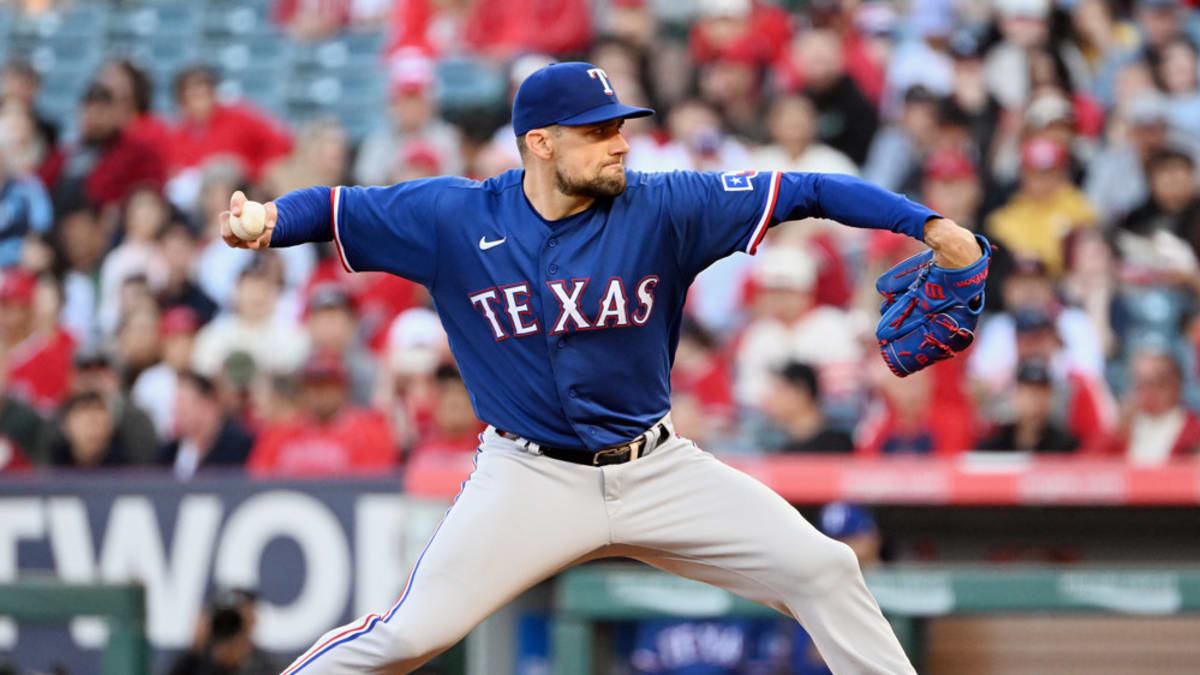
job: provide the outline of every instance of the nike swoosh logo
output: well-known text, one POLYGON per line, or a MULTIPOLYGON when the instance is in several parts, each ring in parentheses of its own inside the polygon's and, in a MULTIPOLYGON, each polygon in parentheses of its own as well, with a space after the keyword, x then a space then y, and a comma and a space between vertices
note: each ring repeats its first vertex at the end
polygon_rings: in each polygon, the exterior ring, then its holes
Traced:
POLYGON ((500 245, 506 241, 506 237, 498 240, 492 241, 487 241, 485 237, 481 237, 479 244, 480 249, 485 251, 496 246, 500 245))

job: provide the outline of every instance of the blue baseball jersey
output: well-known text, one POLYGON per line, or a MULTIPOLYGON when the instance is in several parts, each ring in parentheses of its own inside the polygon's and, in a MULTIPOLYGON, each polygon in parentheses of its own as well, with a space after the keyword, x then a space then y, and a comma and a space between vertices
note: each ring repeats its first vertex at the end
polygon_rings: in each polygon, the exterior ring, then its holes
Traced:
MULTIPOLYGON (((581 213, 553 222, 540 217, 522 190, 523 170, 516 169, 481 182, 454 177, 421 179, 386 187, 326 187, 333 236, 344 265, 351 271, 383 271, 419 282, 429 289, 479 419, 547 446, 595 450, 633 439, 669 411, 669 377, 688 287, 697 274, 715 261, 737 251, 753 253, 770 224, 810 216, 828 217, 853 225, 891 229, 919 237, 932 211, 857 179, 841 175, 769 172, 627 174, 627 190, 612 199, 601 199, 581 213)), ((273 245, 294 244, 301 210, 282 199, 273 245)))

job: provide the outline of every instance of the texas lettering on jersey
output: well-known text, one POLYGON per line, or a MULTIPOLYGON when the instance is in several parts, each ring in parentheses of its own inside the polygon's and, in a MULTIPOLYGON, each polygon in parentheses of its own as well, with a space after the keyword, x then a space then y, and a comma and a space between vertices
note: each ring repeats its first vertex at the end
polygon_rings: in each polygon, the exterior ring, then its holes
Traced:
MULTIPOLYGON (((552 280, 545 282, 559 304, 554 322, 549 322, 549 335, 555 335, 575 331, 644 326, 649 319, 654 306, 654 290, 659 280, 658 275, 648 275, 637 281, 632 298, 626 294, 624 280, 618 276, 608 280, 595 313, 589 315, 581 305, 581 299, 591 279, 552 280)), ((521 337, 540 334, 541 327, 530 306, 531 285, 528 281, 500 287, 489 288, 469 295, 470 302, 479 310, 495 340, 500 341, 512 336, 521 337)))

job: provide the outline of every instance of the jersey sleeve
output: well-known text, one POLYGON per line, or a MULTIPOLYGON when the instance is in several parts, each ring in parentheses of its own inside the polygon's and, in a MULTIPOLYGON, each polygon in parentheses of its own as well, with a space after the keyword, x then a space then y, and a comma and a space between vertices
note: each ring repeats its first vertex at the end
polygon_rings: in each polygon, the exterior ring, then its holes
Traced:
POLYGON ((781 174, 777 172, 738 171, 734 172, 677 172, 666 175, 668 202, 665 209, 669 215, 681 267, 690 273, 697 273, 716 261, 739 250, 752 253, 769 225, 778 196, 781 174))
POLYGON ((438 244, 438 200, 444 188, 443 179, 433 178, 409 181, 387 187, 334 187, 330 193, 334 240, 343 265, 350 271, 376 271, 387 272, 428 286, 432 284, 436 275, 438 244))

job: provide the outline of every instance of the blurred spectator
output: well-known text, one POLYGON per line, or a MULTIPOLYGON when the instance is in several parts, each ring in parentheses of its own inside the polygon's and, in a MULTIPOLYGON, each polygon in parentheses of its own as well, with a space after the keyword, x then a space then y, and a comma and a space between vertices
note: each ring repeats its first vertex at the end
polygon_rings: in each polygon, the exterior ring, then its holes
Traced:
POLYGON ((1029 58, 1034 49, 1045 45, 1050 35, 1049 18, 1051 7, 1051 0, 995 0, 993 4, 1001 40, 990 48, 985 58, 984 73, 989 91, 1006 110, 1020 110, 1032 93, 1029 58))
POLYGON ((25 402, 11 395, 0 380, 0 472, 25 469, 31 465, 32 460, 38 457, 51 433, 50 425, 38 412, 25 402))
POLYGON ((1159 229, 1168 232, 1190 245, 1196 256, 1200 258, 1200 185, 1192 156, 1176 149, 1168 149, 1151 154, 1147 169, 1150 191, 1148 199, 1120 222, 1121 230, 1140 237, 1152 237, 1159 229))
POLYGON ((393 320, 387 332, 387 342, 384 359, 384 375, 379 378, 374 407, 388 411, 390 426, 400 447, 409 447, 421 437, 429 434, 436 403, 436 386, 434 376, 439 366, 453 363, 448 344, 448 338, 435 312, 425 308, 412 308, 401 313, 393 320))
POLYGON ((1098 339, 1101 352, 1106 356, 1114 355, 1116 346, 1112 322, 1113 299, 1117 290, 1116 263, 1114 252, 1105 234, 1097 228, 1088 228, 1074 231, 1065 241, 1065 262, 1068 270, 1058 286, 1065 305, 1078 308, 1090 318, 1091 327, 1098 339))
POLYGON ((165 153, 171 141, 169 128, 165 120, 151 111, 153 96, 153 84, 146 72, 125 58, 106 62, 97 73, 96 80, 112 93, 114 108, 124 133, 128 137, 165 153))
POLYGON ((5 272, 0 280, 0 353, 6 373, 5 379, 7 392, 30 405, 43 414, 48 414, 58 407, 68 395, 70 382, 71 361, 75 348, 75 340, 61 327, 38 327, 35 309, 35 295, 38 279, 25 270, 14 267, 5 272))
POLYGON ((970 158, 962 151, 946 149, 934 153, 925 161, 920 200, 938 213, 962 226, 975 231, 979 230, 979 209, 983 196, 982 187, 974 165, 970 158))
POLYGON ((1130 388, 1123 399, 1121 420, 1115 432, 1104 446, 1106 455, 1122 458, 1135 465, 1148 466, 1161 465, 1172 460, 1194 457, 1200 449, 1200 416, 1184 407, 1182 400, 1183 372, 1178 361, 1167 352, 1149 348, 1137 353, 1129 363, 1130 388))
POLYGON ((679 104, 668 114, 667 123, 670 141, 654 147, 653 142, 640 142, 635 146, 632 142, 628 162, 629 168, 644 171, 686 170, 731 170, 730 167, 747 166, 751 159, 743 144, 725 133, 720 117, 710 105, 698 99, 692 99, 679 104))
POLYGON ((352 403, 365 406, 370 403, 374 387, 376 365, 372 357, 364 348, 356 332, 355 314, 349 298, 343 289, 334 284, 327 283, 313 288, 308 304, 306 324, 312 351, 340 355, 349 383, 352 403))
POLYGON ((885 97, 882 102, 882 110, 889 119, 897 118, 903 96, 917 86, 940 97, 950 93, 955 77, 955 63, 948 51, 954 26, 955 7, 944 0, 917 0, 909 5, 909 14, 905 22, 907 29, 897 36, 896 45, 887 64, 885 97))
POLYGON ((465 50, 489 59, 505 60, 523 53, 534 52, 555 55, 578 53, 585 49, 591 37, 590 9, 584 0, 479 0, 472 2, 440 2, 436 0, 397 0, 392 11, 392 35, 388 52, 393 53, 415 48, 431 56, 445 56, 465 50))
POLYGON ((77 142, 65 148, 59 168, 48 173, 56 207, 71 206, 88 203, 107 209, 118 205, 136 188, 143 186, 156 190, 161 189, 166 178, 165 167, 160 149, 128 135, 123 130, 124 120, 117 106, 113 92, 100 82, 92 82, 82 96, 79 111, 79 136, 77 142))
POLYGON ((93 206, 83 206, 59 212, 57 225, 54 230, 56 237, 54 244, 62 278, 63 299, 62 322, 76 343, 90 344, 99 339, 97 308, 99 301, 99 287, 100 269, 107 247, 107 237, 104 229, 101 225, 99 211, 93 206))
POLYGON ((159 361, 161 348, 159 331, 160 319, 157 307, 139 307, 123 315, 115 334, 116 358, 121 376, 123 390, 128 391, 141 373, 159 361))
POLYGON ((1079 442, 1052 420, 1053 404, 1053 384, 1048 365, 1038 361, 1026 361, 1018 366, 1014 396, 1014 417, 1012 421, 997 427, 992 434, 979 443, 979 449, 997 451, 1030 451, 1038 453, 1065 453, 1075 451, 1079 442))
POLYGON ((62 151, 56 146, 50 145, 37 133, 36 120, 28 110, 16 104, 0 104, 0 140, 5 149, 5 162, 10 172, 30 174, 39 179, 43 187, 49 185, 55 172, 61 164, 62 151))
POLYGON ((1071 9, 1071 30, 1068 41, 1061 44, 1060 48, 1073 79, 1079 86, 1107 106, 1113 103, 1116 74, 1122 62, 1128 59, 1140 41, 1136 28, 1128 21, 1113 15, 1114 9, 1106 0, 1080 0, 1071 9))
POLYGON ((108 411, 115 441, 121 448, 123 461, 134 464, 149 464, 153 462, 159 442, 153 423, 144 411, 129 399, 122 386, 121 377, 107 352, 95 348, 82 350, 76 355, 71 380, 71 394, 90 392, 100 395, 108 411))
POLYGON ((350 25, 353 0, 274 0, 271 9, 271 18, 273 22, 283 28, 291 39, 303 42, 320 40, 333 36, 350 25))
POLYGON ((926 88, 918 86, 905 91, 903 107, 897 124, 886 127, 876 135, 870 146, 870 152, 863 169, 863 177, 889 190, 915 194, 920 176, 920 168, 934 144, 938 129, 938 99, 926 88))
POLYGON ((0 268, 6 268, 20 261, 22 248, 28 238, 44 235, 50 230, 53 216, 50 200, 42 184, 37 177, 27 172, 14 161, 17 155, 16 140, 8 132, 4 126, 0 126, 0 268))
POLYGON ((1089 201, 1099 213, 1103 214, 1107 222, 1115 222, 1141 204, 1147 198, 1148 188, 1144 167, 1155 152, 1166 149, 1169 138, 1168 112, 1165 100, 1158 93, 1147 92, 1136 95, 1120 113, 1118 120, 1125 130, 1124 138, 1118 137, 1096 156, 1089 168, 1084 188, 1089 201))
POLYGON ((196 313, 188 306, 176 306, 164 311, 156 330, 160 341, 160 360, 141 372, 133 383, 130 394, 132 401, 150 416, 160 438, 170 438, 175 430, 176 391, 179 375, 188 369, 198 323, 196 313))
POLYGON ((122 236, 121 243, 106 254, 100 272, 98 320, 103 334, 110 334, 117 325, 123 311, 128 311, 120 303, 120 289, 127 279, 134 276, 141 276, 146 278, 151 288, 161 287, 165 276, 165 266, 157 240, 170 215, 170 206, 157 190, 149 188, 135 188, 124 201, 121 217, 122 236))
POLYGON ((180 307, 193 312, 198 325, 207 324, 217 313, 217 305, 194 280, 192 264, 196 252, 198 241, 190 229, 184 223, 177 222, 168 223, 160 235, 158 248, 164 270, 164 277, 162 285, 157 292, 159 304, 165 309, 180 307))
POLYGON ((853 450, 853 442, 847 434, 830 428, 826 425, 821 408, 820 389, 816 370, 804 363, 793 361, 786 364, 776 372, 761 406, 768 419, 782 432, 783 441, 778 450, 788 453, 847 453, 853 450))
POLYGON ((174 439, 163 446, 158 452, 158 463, 171 466, 177 479, 188 480, 201 469, 217 467, 240 467, 245 464, 255 440, 235 418, 223 412, 217 399, 215 387, 211 380, 189 371, 179 371, 177 375, 178 384, 174 389, 174 439))
POLYGON ((32 119, 38 142, 48 148, 55 146, 59 140, 58 126, 52 121, 38 112, 35 103, 41 84, 41 77, 37 70, 28 62, 20 60, 9 60, 0 71, 0 106, 5 108, 12 107, 27 112, 32 119))
POLYGON ((1153 63, 1161 60, 1165 49, 1170 42, 1183 36, 1185 10, 1181 0, 1137 0, 1134 4, 1135 9, 1134 16, 1143 41, 1141 48, 1142 56, 1153 63))
POLYGON ((1096 213, 1082 193, 1070 183, 1068 173, 1068 149, 1059 142, 1043 135, 1026 140, 1021 149, 1022 171, 1019 188, 1007 204, 992 214, 988 221, 987 232, 1013 255, 1033 257, 1041 261, 1051 275, 1056 277, 1063 272, 1062 241, 1073 229, 1096 225, 1096 213))
POLYGON ((1167 97, 1168 117, 1174 127, 1195 137, 1200 136, 1200 82, 1198 78, 1197 49, 1193 43, 1184 38, 1177 38, 1163 46, 1157 67, 1156 74, 1167 97))
POLYGON ((52 443, 49 454, 50 462, 54 467, 85 469, 116 467, 128 465, 129 461, 119 435, 115 433, 115 426, 113 417, 101 394, 93 391, 85 391, 71 396, 63 405, 58 417, 62 435, 52 443))
POLYGON ((349 150, 346 132, 334 117, 320 117, 307 122, 297 135, 296 142, 291 154, 267 168, 261 187, 269 198, 275 198, 291 191, 319 185, 338 185, 346 183, 349 150))
POLYGON ((801 249, 779 246, 759 252, 751 275, 758 288, 753 307, 756 315, 741 335, 736 356, 735 394, 739 403, 750 408, 758 406, 769 389, 772 373, 791 360, 809 363, 819 372, 821 390, 831 403, 846 403, 859 385, 859 365, 862 355, 852 322, 845 312, 835 307, 814 305, 816 262, 811 255, 801 249))
POLYGON ((426 435, 418 440, 413 449, 412 458, 418 457, 469 452, 479 446, 479 436, 486 426, 476 419, 468 392, 456 368, 451 365, 442 365, 434 372, 435 392, 435 402, 431 425, 426 435))
POLYGON ((699 0, 699 16, 691 28, 689 42, 690 55, 697 64, 703 65, 718 61, 733 60, 757 66, 764 66, 775 62, 783 53, 791 36, 790 19, 784 10, 760 0, 699 0))
POLYGON ((827 145, 816 141, 817 114, 811 100, 802 95, 794 94, 777 98, 769 109, 767 124, 773 143, 751 154, 751 164, 758 171, 792 171, 837 173, 858 175, 858 167, 843 153, 827 145))
POLYGON ((730 366, 727 355, 722 352, 716 337, 694 321, 685 319, 682 324, 671 375, 671 392, 692 395, 706 418, 716 428, 731 422, 736 412, 733 399, 730 366))
POLYGON ((293 371, 301 364, 308 349, 308 336, 280 318, 275 311, 281 289, 280 281, 269 267, 268 255, 260 253, 241 271, 234 293, 232 312, 218 317, 205 326, 198 334, 193 352, 193 367, 199 374, 213 377, 227 357, 237 351, 247 352, 259 368, 276 373, 293 371))
POLYGON ((180 122, 173 131, 168 158, 172 173, 185 169, 200 167, 204 160, 219 155, 231 155, 239 160, 251 179, 257 181, 267 166, 287 155, 291 148, 291 137, 279 123, 245 105, 229 105, 219 102, 216 95, 217 74, 208 66, 193 66, 180 71, 175 77, 173 93, 181 114, 180 122))
POLYGON ((841 42, 836 33, 826 29, 812 29, 797 37, 791 56, 792 62, 802 73, 803 89, 812 100, 818 112, 817 136, 823 142, 846 154, 857 164, 862 165, 866 160, 869 148, 879 123, 877 111, 865 97, 845 71, 841 42))
POLYGON ((868 408, 855 431, 855 452, 860 457, 876 457, 882 455, 925 455, 952 456, 973 447, 973 422, 969 408, 943 401, 934 406, 935 373, 932 368, 901 378, 894 377, 879 361, 873 361, 871 369, 876 387, 877 397, 868 408))
POLYGON ((386 470, 396 465, 396 450, 384 416, 375 411, 350 405, 347 378, 338 354, 318 354, 309 359, 303 367, 300 400, 300 416, 293 420, 268 427, 260 433, 247 464, 248 469, 255 475, 318 475, 325 476, 386 470))
POLYGON ((354 167, 354 178, 360 185, 388 185, 403 150, 409 141, 420 140, 432 148, 441 172, 447 175, 457 175, 463 170, 461 133, 453 126, 438 117, 434 88, 435 84, 434 63, 421 55, 407 54, 394 59, 389 67, 390 101, 387 120, 363 140, 354 167))
POLYGON ((171 665, 167 675, 272 675, 281 671, 284 666, 268 654, 254 645, 252 636, 257 622, 257 593, 244 589, 217 590, 209 600, 198 620, 192 643, 187 650, 180 654, 171 665))

